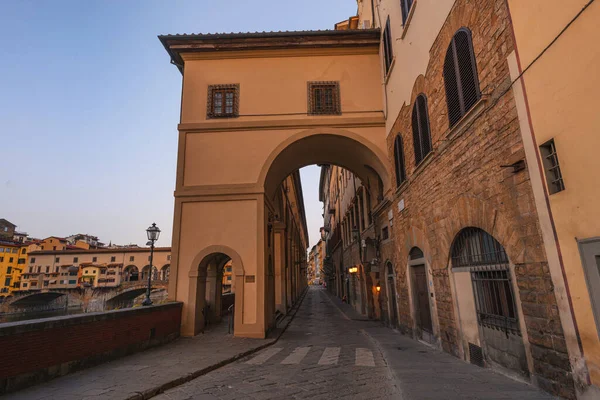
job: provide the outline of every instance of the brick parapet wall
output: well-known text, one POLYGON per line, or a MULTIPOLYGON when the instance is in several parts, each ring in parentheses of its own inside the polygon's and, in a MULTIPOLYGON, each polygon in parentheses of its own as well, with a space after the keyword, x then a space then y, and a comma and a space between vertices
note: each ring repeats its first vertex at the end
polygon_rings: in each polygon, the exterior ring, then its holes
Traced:
POLYGON ((508 10, 504 0, 487 0, 479 1, 457 0, 430 51, 430 60, 425 73, 417 78, 412 91, 411 104, 405 104, 398 115, 387 141, 390 167, 393 171, 393 146, 396 133, 403 136, 405 165, 409 182, 393 195, 393 235, 395 250, 392 257, 397 278, 399 324, 403 330, 411 330, 414 323, 410 314, 410 297, 406 264, 410 249, 415 246, 421 248, 431 269, 441 344, 444 350, 456 355, 461 353, 449 273, 449 264, 452 242, 461 229, 472 226, 483 229, 495 237, 504 247, 515 269, 516 283, 522 306, 518 311, 525 321, 533 365, 534 381, 547 391, 568 398, 575 397, 570 364, 542 239, 528 171, 515 172, 502 166, 525 158, 515 103, 510 86, 510 75, 506 58, 514 50, 508 10), (449 128, 443 76, 444 57, 452 36, 462 26, 471 30, 480 86, 483 99, 464 120, 472 119, 462 127, 449 128), (431 128, 433 152, 416 168, 414 158, 411 116, 414 100, 421 92, 426 95, 431 128), (404 198, 405 208, 401 213, 395 205, 404 198))
POLYGON ((62 375, 150 347, 165 343, 178 337, 180 331, 182 303, 174 303, 98 313, 76 315, 10 323, 0 326, 0 346, 3 350, 3 362, 0 366, 0 394, 26 387, 62 375))

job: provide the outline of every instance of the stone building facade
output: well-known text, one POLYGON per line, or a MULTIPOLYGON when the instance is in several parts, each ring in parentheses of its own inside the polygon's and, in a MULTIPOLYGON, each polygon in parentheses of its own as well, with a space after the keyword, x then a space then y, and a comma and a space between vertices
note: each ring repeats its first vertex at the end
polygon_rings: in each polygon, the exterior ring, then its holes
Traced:
POLYGON ((387 105, 386 125, 389 168, 394 171, 392 189, 380 198, 370 192, 372 225, 362 225, 362 212, 354 213, 354 204, 362 206, 359 193, 372 191, 360 181, 344 195, 350 199, 346 208, 336 207, 339 167, 323 166, 320 191, 325 207, 325 227, 329 230, 328 257, 332 266, 328 279, 339 283, 329 288, 344 299, 353 292, 341 283, 353 279, 348 272, 358 262, 358 277, 364 280, 361 296, 372 299, 375 312, 371 315, 358 298, 356 310, 372 317, 380 312, 381 318, 404 333, 429 342, 467 361, 517 375, 560 397, 575 398, 593 389, 577 347, 572 315, 564 293, 565 284, 561 274, 550 264, 534 190, 524 146, 522 126, 526 119, 518 110, 521 93, 513 89, 514 79, 509 63, 515 52, 515 41, 508 2, 502 1, 393 2, 382 0, 375 8, 365 1, 359 1, 359 27, 374 23, 382 29, 382 71, 387 105), (464 79, 465 65, 473 64, 475 91, 460 93, 465 97, 472 94, 474 100, 457 115, 450 105, 453 88, 448 82, 453 71, 464 79), (354 251, 368 247, 359 237, 376 239, 375 264, 354 251), (382 287, 379 295, 373 290, 376 285, 382 287))
POLYGON ((323 262, 327 287, 366 316, 384 319, 405 333, 477 365, 494 368, 533 383, 550 392, 569 399, 584 395, 592 385, 582 353, 564 276, 548 242, 544 219, 547 213, 533 189, 540 183, 525 146, 527 118, 512 65, 517 47, 507 0, 358 0, 358 16, 337 24, 334 31, 318 31, 169 35, 159 37, 183 78, 175 209, 171 298, 184 301, 183 335, 197 334, 200 279, 212 253, 228 254, 236 270, 236 310, 236 336, 264 337, 278 313, 286 313, 285 299, 296 300, 306 281, 298 276, 306 262, 306 243, 300 182, 287 179, 304 165, 322 165, 320 190, 324 211, 327 252, 323 262), (236 156, 237 163, 214 169, 225 151, 236 156))

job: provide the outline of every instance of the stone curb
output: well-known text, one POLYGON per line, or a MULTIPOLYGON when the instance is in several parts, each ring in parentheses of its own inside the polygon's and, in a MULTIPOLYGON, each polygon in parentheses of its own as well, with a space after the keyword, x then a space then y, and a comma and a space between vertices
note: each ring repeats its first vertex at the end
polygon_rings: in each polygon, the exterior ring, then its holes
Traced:
POLYGON ((245 357, 259 351, 276 343, 290 325, 298 311, 308 291, 308 287, 306 287, 300 296, 299 300, 291 311, 291 316, 276 337, 269 342, 254 348, 246 351, 224 360, 170 381, 155 387, 125 398, 124 400, 146 400, 158 395, 168 390, 181 385, 199 377, 245 357))

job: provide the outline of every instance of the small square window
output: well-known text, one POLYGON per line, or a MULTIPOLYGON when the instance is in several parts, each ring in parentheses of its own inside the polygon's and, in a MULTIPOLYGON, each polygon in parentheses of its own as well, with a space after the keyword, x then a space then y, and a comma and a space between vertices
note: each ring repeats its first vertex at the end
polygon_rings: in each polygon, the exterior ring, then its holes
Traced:
POLYGON ((111 262, 115 262, 116 261, 116 257, 114 256, 111 257, 111 262))
POLYGON ((31 257, 33 258, 30 258, 30 263, 35 263, 35 257, 31 257))
POLYGON ((97 257, 93 257, 92 262, 97 262, 97 257))
POLYGON ((134 256, 130 256, 129 261, 132 262, 134 261, 134 256))
POLYGON ((542 156, 542 160, 545 172, 545 175, 549 193, 552 194, 565 190, 564 183, 559 163, 554 141, 553 139, 540 146, 540 151, 542 156))
POLYGON ((55 261, 56 263, 60 262, 60 257, 55 257, 55 261))
POLYGON ((239 116, 239 84, 229 84, 225 85, 209 85, 208 88, 207 111, 207 118, 230 118, 239 116))
POLYGON ((74 257, 73 260, 74 263, 77 263, 78 261, 78 257, 74 257))
POLYGON ((309 114, 314 115, 340 115, 341 113, 339 82, 308 82, 308 106, 309 114))
POLYGON ((382 240, 385 240, 389 238, 389 228, 387 226, 382 229, 382 240))

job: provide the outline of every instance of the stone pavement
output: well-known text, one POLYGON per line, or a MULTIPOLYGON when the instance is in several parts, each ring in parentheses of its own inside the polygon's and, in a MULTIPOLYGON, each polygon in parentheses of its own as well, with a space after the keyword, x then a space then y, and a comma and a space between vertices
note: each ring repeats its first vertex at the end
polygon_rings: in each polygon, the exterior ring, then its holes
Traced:
POLYGON ((48 399, 63 400, 81 400, 86 399, 103 400, 146 399, 169 387, 173 387, 274 343, 290 321, 296 309, 279 324, 280 328, 272 332, 267 339, 235 338, 227 332, 227 321, 222 323, 193 338, 181 338, 171 343, 73 373, 27 389, 5 395, 5 399, 34 400, 48 399))
POLYGON ((359 315, 352 312, 351 307, 332 297, 321 287, 311 287, 294 321, 276 344, 255 354, 207 374, 157 396, 155 400, 274 399, 445 399, 553 399, 532 386, 511 379, 487 369, 480 368, 404 336, 375 322, 359 321, 359 315))
POLYGON ((8 399, 115 399, 150 398, 164 388, 172 388, 152 398, 157 400, 224 399, 403 399, 407 400, 426 399, 550 399, 554 398, 529 385, 510 379, 489 369, 480 368, 382 326, 378 322, 365 320, 348 305, 331 296, 322 287, 311 287, 293 320, 287 316, 283 326, 291 321, 288 328, 278 339, 265 340, 233 338, 220 327, 195 338, 184 338, 170 344, 69 375, 23 391, 7 395, 8 399), (221 367, 226 361, 237 360, 221 367))
POLYGON ((253 355, 240 360, 157 396, 155 400, 220 399, 329 399, 348 398, 353 399, 398 398, 398 393, 387 365, 374 344, 361 330, 376 323, 349 320, 333 305, 325 291, 319 287, 311 287, 294 320, 276 344, 253 355))

